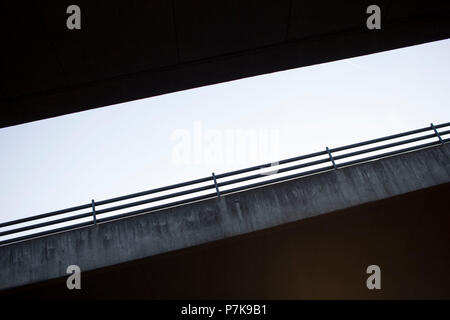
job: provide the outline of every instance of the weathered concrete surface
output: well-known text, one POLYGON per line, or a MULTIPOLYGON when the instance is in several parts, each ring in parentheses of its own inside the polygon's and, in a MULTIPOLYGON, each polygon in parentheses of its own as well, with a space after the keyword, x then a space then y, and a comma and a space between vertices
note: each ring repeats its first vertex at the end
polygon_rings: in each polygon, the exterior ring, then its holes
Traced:
POLYGON ((291 222, 422 189, 450 182, 450 144, 440 146, 341 169, 226 196, 219 199, 213 199, 185 206, 177 207, 150 214, 138 216, 5 246, 0 248, 0 289, 10 288, 65 276, 67 265, 76 264, 84 271, 105 267, 150 256, 264 229, 291 222))

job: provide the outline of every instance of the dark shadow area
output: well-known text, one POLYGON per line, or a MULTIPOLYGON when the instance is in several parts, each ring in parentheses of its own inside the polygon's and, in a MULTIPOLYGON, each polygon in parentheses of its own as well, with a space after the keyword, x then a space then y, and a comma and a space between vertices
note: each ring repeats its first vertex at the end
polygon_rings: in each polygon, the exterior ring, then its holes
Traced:
POLYGON ((82 273, 82 289, 69 291, 66 287, 65 278, 0 292, 1 298, 76 299, 276 299, 433 299, 450 298, 450 212, 447 198, 450 193, 449 183, 344 210, 249 234, 94 271, 82 273), (366 267, 373 264, 381 267, 381 290, 368 290, 366 286, 366 267))
POLYGON ((81 30, 70 30, 66 27, 67 7, 73 3, 67 0, 55 1, 10 1, 0 3, 5 34, 2 40, 2 84, 0 88, 0 128, 177 91, 284 70, 364 55, 444 39, 450 38, 450 2, 441 0, 416 1, 406 0, 379 0, 375 3, 380 7, 382 24, 380 30, 368 30, 366 8, 374 2, 369 0, 323 1, 305 0, 237 0, 215 1, 204 0, 98 1, 78 0, 77 4, 81 10, 81 30))

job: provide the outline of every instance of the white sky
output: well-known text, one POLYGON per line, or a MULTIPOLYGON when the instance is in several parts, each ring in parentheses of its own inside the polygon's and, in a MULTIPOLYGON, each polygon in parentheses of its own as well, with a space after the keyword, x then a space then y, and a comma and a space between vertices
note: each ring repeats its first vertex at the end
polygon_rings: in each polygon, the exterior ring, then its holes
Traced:
POLYGON ((154 188, 223 172, 322 150, 327 146, 335 147, 427 126, 432 122, 436 124, 450 121, 450 39, 417 46, 229 82, 135 101, 21 125, 0 129, 0 222, 87 203, 92 199, 99 200, 154 188), (256 134, 256 143, 241 137, 237 140, 240 130, 250 130, 256 134), (224 152, 223 158, 215 158, 210 152, 224 152))

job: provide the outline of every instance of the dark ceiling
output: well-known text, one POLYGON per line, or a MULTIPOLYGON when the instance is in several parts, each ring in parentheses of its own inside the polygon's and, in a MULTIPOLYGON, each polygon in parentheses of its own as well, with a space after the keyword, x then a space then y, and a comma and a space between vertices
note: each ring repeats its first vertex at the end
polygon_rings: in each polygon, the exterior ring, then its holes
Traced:
POLYGON ((57 1, 3 1, 0 5, 4 35, 2 42, 2 82, 0 88, 0 127, 4 127, 152 96, 261 74, 320 63, 448 38, 450 34, 450 1, 424 0, 348 0, 344 1, 326 0, 237 0, 215 1, 208 0, 94 1, 85 0, 57 1), (368 30, 366 26, 366 7, 375 3, 381 7, 382 30, 368 30), (81 9, 81 30, 68 30, 66 26, 66 8, 75 2, 81 9))

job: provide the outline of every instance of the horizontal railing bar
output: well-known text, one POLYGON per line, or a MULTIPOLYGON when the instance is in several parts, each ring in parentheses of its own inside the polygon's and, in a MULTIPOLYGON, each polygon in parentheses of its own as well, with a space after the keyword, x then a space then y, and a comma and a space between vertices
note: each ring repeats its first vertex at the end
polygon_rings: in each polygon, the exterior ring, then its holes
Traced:
MULTIPOLYGON (((218 179, 228 177, 230 176, 248 172, 258 170, 263 168, 270 167, 274 164, 270 163, 266 163, 266 164, 254 166, 243 169, 233 171, 221 174, 216 175, 217 180, 218 179)), ((327 154, 326 151, 322 151, 318 152, 312 153, 306 155, 290 158, 278 161, 278 164, 281 165, 287 163, 301 160, 318 156, 327 154)))
POLYGON ((265 177, 263 175, 259 174, 255 174, 253 175, 247 176, 231 180, 218 183, 218 187, 226 186, 228 185, 237 183, 251 180, 253 179, 265 177))
MULTIPOLYGON (((338 152, 344 150, 362 146, 369 144, 371 144, 384 141, 401 137, 405 136, 419 133, 427 131, 433 129, 430 127, 425 127, 418 129, 409 131, 397 134, 387 136, 358 143, 348 145, 331 149, 330 148, 330 152, 338 152)), ((437 128, 441 128, 450 125, 450 121, 449 123, 446 123, 439 125, 434 126, 437 128)))
MULTIPOLYGON (((424 136, 413 138, 396 142, 380 146, 370 148, 339 155, 334 156, 334 159, 337 160, 362 154, 389 148, 401 145, 419 141, 424 140, 435 137, 437 137, 435 133, 424 136)), ((448 134, 450 133, 450 130, 440 133, 441 135, 448 134)))
POLYGON ((438 128, 447 127, 445 126, 450 126, 450 122, 446 122, 448 123, 438 124, 440 125, 434 125, 434 127, 438 129, 438 128))
POLYGON ((103 218, 99 219, 97 219, 97 223, 105 222, 122 218, 140 214, 145 213, 150 213, 150 212, 166 208, 177 206, 179 205, 193 202, 217 197, 217 195, 215 192, 209 194, 196 197, 182 200, 171 203, 156 206, 137 210, 134 211, 121 214, 103 218))
POLYGON ((6 227, 11 225, 18 224, 31 221, 45 218, 53 216, 70 212, 84 209, 92 207, 91 206, 91 204, 84 204, 86 205, 82 205, 74 207, 64 209, 47 213, 28 217, 15 220, 3 223, 0 224, 0 228, 6 227))
POLYGON ((96 202, 95 201, 96 206, 98 206, 110 203, 129 199, 137 197, 151 194, 169 190, 178 188, 183 187, 194 184, 211 181, 213 177, 204 177, 206 178, 202 178, 193 180, 186 182, 171 185, 145 191, 131 194, 123 196, 112 198, 96 202))
POLYGON ((27 235, 15 238, 0 241, 0 245, 8 244, 9 243, 21 241, 49 235, 54 234, 61 232, 79 228, 81 227, 88 226, 94 224, 91 222, 83 222, 85 223, 81 223, 74 225, 72 225, 55 229, 45 231, 37 233, 27 235))
MULTIPOLYGON (((306 163, 283 168, 277 170, 276 174, 294 170, 319 164, 329 162, 328 158, 324 159, 322 159, 306 163)), ((259 178, 265 177, 265 175, 260 174, 256 174, 254 175, 248 176, 231 180, 219 183, 218 184, 219 187, 250 180, 254 179, 259 178)))
POLYGON ((92 216, 92 213, 88 213, 80 214, 55 220, 45 222, 27 226, 9 230, 2 232, 0 232, 0 236, 3 236, 15 233, 17 233, 33 229, 37 229, 43 227, 61 223, 69 221, 76 220, 83 218, 90 217, 92 216))
MULTIPOLYGON (((118 201, 125 200, 136 197, 150 194, 164 191, 177 188, 199 183, 206 182, 212 180, 212 177, 206 177, 182 183, 175 184, 164 187, 131 194, 124 196, 102 200, 95 203, 97 207, 98 206, 118 201)), ((0 228, 31 221, 45 218, 74 211, 91 208, 92 204, 90 202, 89 204, 81 205, 43 214, 32 216, 11 221, 0 224, 0 228)))
MULTIPOLYGON (((439 132, 439 135, 442 135, 440 136, 450 134, 450 130, 446 130, 446 131, 439 132)), ((437 137, 436 133, 435 136, 437 137)))
POLYGON ((153 202, 172 198, 180 196, 197 192, 204 191, 211 189, 216 187, 213 185, 207 185, 209 186, 205 186, 179 192, 161 196, 143 200, 125 204, 112 207, 99 210, 96 210, 96 215, 98 215, 109 212, 127 208, 136 206, 153 202))
POLYGON ((226 194, 233 193, 239 191, 253 188, 267 185, 292 179, 304 176, 327 171, 334 169, 334 167, 332 166, 327 166, 329 167, 325 167, 307 171, 299 173, 273 179, 252 184, 234 188, 223 191, 221 191, 221 194, 226 194))
MULTIPOLYGON (((364 158, 354 160, 343 163, 337 165, 338 168, 351 165, 354 164, 365 162, 382 158, 398 154, 412 151, 442 144, 438 141, 435 141, 428 143, 410 147, 385 153, 372 156, 364 158)), ((450 141, 450 138, 442 141, 446 142, 450 141)))

